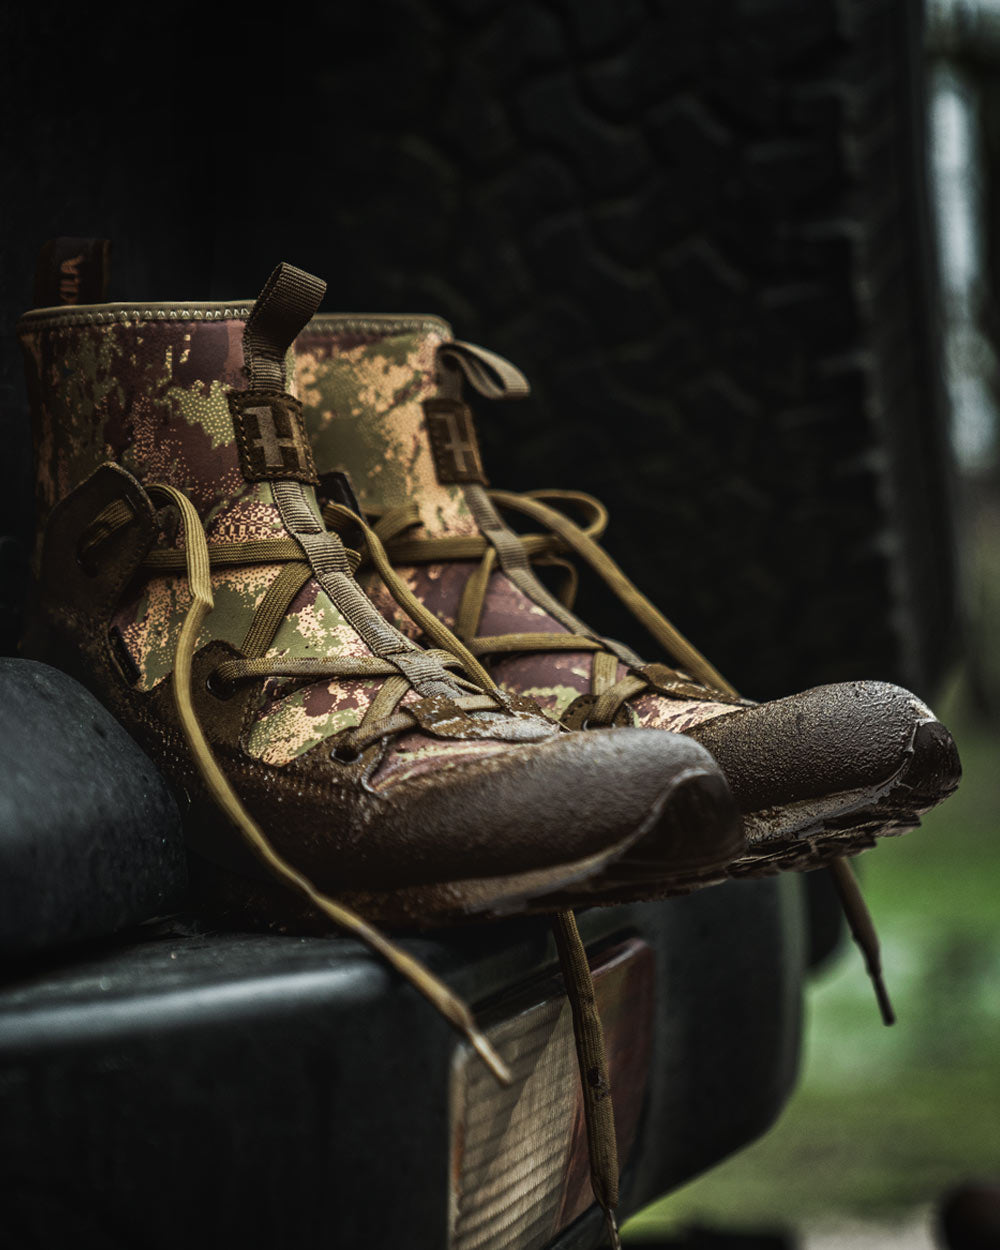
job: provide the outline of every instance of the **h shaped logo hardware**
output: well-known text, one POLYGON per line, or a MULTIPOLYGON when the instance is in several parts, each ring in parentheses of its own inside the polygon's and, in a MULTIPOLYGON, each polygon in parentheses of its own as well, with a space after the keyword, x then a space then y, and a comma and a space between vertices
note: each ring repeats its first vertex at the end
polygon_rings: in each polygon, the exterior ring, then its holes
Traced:
POLYGON ((268 480, 289 477, 313 484, 317 481, 312 455, 303 427, 299 402, 289 395, 252 392, 229 393, 229 401, 243 473, 248 481, 268 480))

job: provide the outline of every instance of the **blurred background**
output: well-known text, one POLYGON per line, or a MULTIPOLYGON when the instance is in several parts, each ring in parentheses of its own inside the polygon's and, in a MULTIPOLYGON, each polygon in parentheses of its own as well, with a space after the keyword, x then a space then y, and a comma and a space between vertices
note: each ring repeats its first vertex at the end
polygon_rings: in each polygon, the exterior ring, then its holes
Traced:
MULTIPOLYGON (((929 700, 955 733, 967 772, 961 790, 914 835, 864 856, 862 880, 881 933, 899 1025, 883 1029, 859 962, 846 952, 821 874, 810 879, 814 949, 825 957, 809 988, 801 1086, 764 1139, 630 1221, 628 1240, 674 1246, 793 1246, 816 1250, 931 1246, 944 1194, 976 1178, 1000 1184, 1000 875, 995 840, 1000 812, 1000 506, 997 420, 1000 258, 1000 4, 995 0, 712 0, 394 0, 253 14, 181 1, 165 13, 102 5, 101 13, 40 3, 3 14, 8 70, 0 84, 10 194, 2 205, 0 308, 6 326, 28 305, 37 246, 53 235, 114 236, 114 300, 250 297, 279 257, 329 278, 328 310, 440 312, 466 337, 511 356, 532 378, 533 400, 480 416, 493 482, 513 490, 551 486, 591 490, 612 507, 607 547, 640 585, 748 696, 770 698, 825 681, 864 677, 898 680, 929 700)), ((13 649, 31 531, 31 476, 17 350, 9 333, 0 344, 0 414, 7 476, 0 503, 0 651, 13 649)), ((627 617, 585 593, 580 610, 642 647, 627 617)))
MULTIPOLYGON (((1000 946, 996 830, 1000 785, 996 764, 1000 734, 979 712, 965 673, 955 679, 936 708, 955 733, 966 769, 962 789, 942 810, 928 815, 920 832, 868 854, 861 869, 866 896, 878 923, 898 1024, 883 1029, 853 951, 835 953, 808 989, 802 1078, 790 1103, 769 1135, 699 1180, 635 1217, 626 1229, 635 1243, 667 1237, 670 1245, 803 1247, 818 1250, 918 1249, 946 1244, 935 1237, 943 1200, 955 1188, 980 1179, 996 1184, 1000 1165, 1000 946), (692 1228, 742 1234, 734 1241, 688 1241, 692 1228), (776 1241, 756 1240, 767 1231, 776 1241)), ((959 1246, 997 1245, 996 1240, 954 1242, 959 1246)))
MULTIPOLYGON (((866 1250, 875 1246, 914 1250, 943 1244, 942 1213, 971 1182, 1000 1183, 1000 883, 996 840, 1000 808, 1000 494, 998 490, 997 345, 998 176, 1000 172, 1000 4, 933 0, 925 16, 926 136, 950 452, 955 469, 954 500, 960 590, 961 652, 936 685, 936 709, 956 735, 964 766, 963 786, 953 800, 927 817, 921 831, 897 844, 884 844, 861 865, 866 896, 878 920, 899 1021, 892 1031, 879 1028, 865 983, 842 949, 828 958, 809 990, 801 1085, 776 1127, 759 1143, 634 1219, 628 1229, 635 1243, 667 1237, 671 1245, 804 1247, 808 1250, 866 1250)), ((1000 1246, 1000 1224, 994 1213, 989 1232, 952 1233, 956 1246, 1000 1246)))

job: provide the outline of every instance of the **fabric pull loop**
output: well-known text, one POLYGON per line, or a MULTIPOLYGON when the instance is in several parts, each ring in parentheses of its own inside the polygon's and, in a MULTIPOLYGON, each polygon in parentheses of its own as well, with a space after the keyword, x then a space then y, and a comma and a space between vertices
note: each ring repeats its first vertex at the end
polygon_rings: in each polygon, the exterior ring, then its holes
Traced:
POLYGON ((479 346, 460 341, 454 341, 441 345, 438 352, 439 362, 449 369, 458 369, 477 392, 489 399, 510 399, 527 397, 530 393, 530 384, 522 372, 509 361, 497 354, 479 346))
POLYGON ((295 339, 316 311, 326 290, 325 281, 283 261, 271 273, 254 305, 246 324, 243 337, 245 362, 251 390, 282 392, 286 389, 285 356, 295 339))

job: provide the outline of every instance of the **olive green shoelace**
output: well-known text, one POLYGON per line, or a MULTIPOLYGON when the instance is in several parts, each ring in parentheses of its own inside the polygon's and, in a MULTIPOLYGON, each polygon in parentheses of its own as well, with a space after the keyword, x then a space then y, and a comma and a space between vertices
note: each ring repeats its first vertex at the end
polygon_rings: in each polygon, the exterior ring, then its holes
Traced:
MULTIPOLYGON (((211 569, 258 563, 284 564, 254 615, 242 648, 249 658, 228 662, 212 675, 227 684, 274 675, 306 678, 387 676, 385 682, 357 729, 344 736, 352 752, 373 741, 415 726, 414 718, 396 707, 410 687, 397 670, 376 659, 332 658, 317 662, 262 659, 294 597, 311 573, 298 544, 290 540, 221 544, 210 550, 199 515, 187 496, 170 485, 150 485, 147 492, 153 500, 177 507, 183 526, 185 549, 153 550, 143 563, 142 570, 153 577, 175 572, 185 574, 193 598, 183 622, 174 657, 173 690, 178 715, 188 746, 211 796, 269 874, 306 900, 339 927, 360 938, 422 993, 480 1055, 500 1082, 510 1084, 510 1071, 477 1025, 468 1006, 425 967, 360 917, 325 894, 276 851, 256 821, 250 816, 216 761, 196 715, 192 698, 192 660, 202 627, 213 606, 211 569)), ((102 541, 132 519, 132 509, 122 500, 106 507, 90 526, 80 545, 82 558, 94 558, 102 541)), ((483 693, 460 699, 467 708, 499 708, 498 701, 483 693)), ((405 605, 409 593, 390 569, 389 587, 405 605)), ((449 665, 465 666, 464 648, 459 644, 445 655, 449 665)), ((494 684, 474 659, 467 670, 488 689, 494 684)), ((447 642, 442 626, 435 636, 447 642)), ((350 560, 356 565, 361 558, 354 552, 350 560)))
MULTIPOLYGON (((734 688, 637 588, 598 543, 608 523, 608 511, 599 500, 581 491, 551 490, 519 494, 491 489, 485 493, 491 505, 519 514, 544 527, 544 533, 505 534, 518 543, 525 563, 558 569, 563 578, 558 597, 567 610, 572 608, 578 582, 576 568, 566 556, 580 557, 617 596, 678 666, 633 663, 624 677, 617 679, 618 663, 629 658, 624 650, 592 633, 522 633, 482 636, 477 633, 490 580, 500 561, 496 546, 483 534, 436 537, 415 537, 407 533, 421 522, 415 502, 388 511, 377 520, 374 530, 397 565, 480 560, 464 587, 457 614, 455 632, 475 656, 566 651, 592 651, 591 701, 581 725, 594 727, 614 724, 622 709, 635 697, 649 691, 679 699, 744 703, 734 688), (585 517, 582 527, 551 503, 571 504, 585 517)), ((828 865, 850 931, 862 954, 884 1024, 891 1025, 896 1020, 882 974, 880 947, 875 927, 850 863, 841 857, 828 865)), ((337 522, 328 503, 323 514, 337 522)), ((563 719, 572 716, 572 704, 563 719)))
MULTIPOLYGON (((608 512, 598 500, 581 492, 549 491, 522 495, 489 490, 489 499, 501 508, 520 513, 547 527, 548 532, 516 535, 525 556, 530 563, 558 569, 563 576, 558 599, 570 609, 577 587, 577 573, 566 555, 580 556, 633 612, 678 666, 634 664, 624 679, 615 678, 620 657, 600 637, 590 634, 541 632, 483 636, 477 633, 489 584, 498 562, 496 548, 483 536, 411 537, 406 532, 421 522, 416 503, 390 510, 378 520, 373 529, 396 565, 479 560, 480 564, 467 581, 458 609, 455 632, 476 658, 516 652, 592 651, 595 655, 593 691, 598 699, 586 718, 589 726, 611 725, 626 702, 647 689, 683 698, 741 703, 736 691, 632 583, 596 541, 607 526, 608 512), (574 503, 587 517, 582 528, 545 500, 574 503)), ((323 516, 334 527, 342 523, 343 506, 327 504, 323 516)))
POLYGON ((595 1198, 604 1213, 609 1240, 613 1250, 619 1250, 620 1242, 616 1214, 619 1197, 619 1166, 611 1087, 602 1027, 586 954, 573 912, 563 912, 553 918, 553 930, 571 1007, 587 1134, 591 1184, 595 1198))

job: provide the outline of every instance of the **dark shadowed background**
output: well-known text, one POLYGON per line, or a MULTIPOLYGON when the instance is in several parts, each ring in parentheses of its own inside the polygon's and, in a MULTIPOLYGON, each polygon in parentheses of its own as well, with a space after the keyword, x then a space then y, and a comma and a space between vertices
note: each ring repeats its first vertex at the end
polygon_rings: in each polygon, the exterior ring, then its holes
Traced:
MULTIPOLYGON (((928 693, 952 650, 953 580, 923 165, 917 10, 903 0, 695 4, 384 0, 376 5, 310 4, 257 19, 227 6, 180 4, 167 11, 67 9, 45 1, 5 13, 6 222, 2 234, 2 310, 6 323, 29 303, 35 251, 52 234, 102 235, 114 239, 113 298, 199 299, 254 295, 278 258, 323 274, 331 310, 441 312, 461 335, 510 355, 532 378, 534 399, 483 413, 480 426, 493 482, 515 489, 555 485, 594 491, 612 506, 611 551, 724 671, 750 694, 769 697, 837 677, 892 676, 928 693)), ((25 465, 19 366, 8 334, 2 376, 6 443, 25 465)), ((20 470, 5 493, 0 530, 26 533, 27 473, 20 470)), ((635 637, 630 619, 609 604, 602 610, 609 632, 635 637)))
MULTIPOLYGON (((881 1220, 888 1245, 922 1246, 928 1212, 946 1185, 976 1172, 1000 1173, 998 1038, 997 733, 989 718, 1000 610, 995 441, 956 475, 950 452, 942 331, 950 309, 941 296, 929 208, 924 35, 920 6, 907 0, 713 0, 685 4, 638 0, 379 0, 378 4, 302 4, 257 15, 223 5, 71 8, 42 0, 1 15, 0 122, 6 178, 0 205, 0 429, 2 436, 0 631, 4 650, 15 647, 19 586, 32 531, 30 449, 13 321, 30 304, 35 257, 43 240, 60 233, 113 239, 113 300, 251 297, 282 258, 325 276, 329 311, 437 312, 452 321, 457 334, 511 356, 533 380, 531 401, 482 408, 479 425, 492 484, 513 489, 554 486, 592 490, 612 508, 607 548, 673 620, 749 695, 766 698, 841 677, 891 678, 947 703, 968 768, 964 790, 913 839, 873 855, 867 883, 882 924, 903 1022, 883 1036, 862 974, 842 962, 815 991, 804 1087, 771 1137, 632 1227, 640 1239, 693 1219, 728 1224, 881 1220)), ((983 88, 983 200, 992 208, 999 126, 988 60, 949 50, 983 88)), ((637 628, 596 590, 585 587, 581 610, 642 647, 637 628)), ((989 243, 980 284, 987 338, 995 328, 989 243)))

